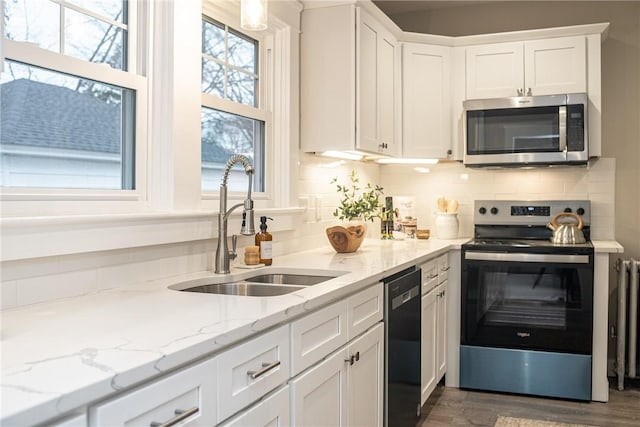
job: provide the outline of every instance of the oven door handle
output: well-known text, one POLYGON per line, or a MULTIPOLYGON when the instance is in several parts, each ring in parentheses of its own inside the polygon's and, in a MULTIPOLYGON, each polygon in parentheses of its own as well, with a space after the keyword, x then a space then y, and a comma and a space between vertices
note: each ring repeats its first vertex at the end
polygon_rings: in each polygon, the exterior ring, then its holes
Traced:
POLYGON ((589 264, 590 260, 588 255, 547 254, 525 253, 504 253, 488 252, 466 251, 464 259, 467 260, 492 261, 521 262, 554 263, 587 264, 589 264))

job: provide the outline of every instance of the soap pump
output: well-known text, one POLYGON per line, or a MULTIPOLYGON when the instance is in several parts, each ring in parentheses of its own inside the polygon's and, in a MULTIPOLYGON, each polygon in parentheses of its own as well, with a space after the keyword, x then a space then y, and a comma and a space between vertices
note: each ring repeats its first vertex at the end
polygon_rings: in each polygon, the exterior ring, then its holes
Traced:
POLYGON ((267 231, 267 219, 273 220, 273 218, 262 216, 260 218, 260 231, 255 236, 255 245, 259 247, 259 253, 260 263, 267 265, 272 265, 272 241, 273 239, 272 234, 267 231))

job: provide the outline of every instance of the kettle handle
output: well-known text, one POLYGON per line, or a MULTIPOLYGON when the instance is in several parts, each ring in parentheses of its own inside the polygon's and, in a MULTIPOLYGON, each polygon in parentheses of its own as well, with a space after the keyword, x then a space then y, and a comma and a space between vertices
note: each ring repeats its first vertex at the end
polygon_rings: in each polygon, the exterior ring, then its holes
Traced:
POLYGON ((557 220, 563 217, 573 217, 577 222, 577 228, 581 230, 583 227, 584 223, 582 217, 574 213, 570 212, 562 212, 557 214, 552 218, 552 219, 549 224, 554 229, 556 229, 559 225, 557 222, 557 220))

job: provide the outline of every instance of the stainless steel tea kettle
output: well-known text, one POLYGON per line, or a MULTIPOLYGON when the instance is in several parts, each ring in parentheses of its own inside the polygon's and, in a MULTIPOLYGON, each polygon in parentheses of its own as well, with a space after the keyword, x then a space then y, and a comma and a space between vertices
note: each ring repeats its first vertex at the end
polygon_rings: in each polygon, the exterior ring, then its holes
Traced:
POLYGON ((586 241, 584 234, 582 230, 583 226, 583 220, 579 215, 569 212, 563 212, 555 215, 547 225, 547 227, 553 231, 553 235, 551 239, 552 243, 567 245, 585 243, 586 241), (559 219, 566 217, 573 218, 576 222, 576 224, 568 223, 558 223, 559 219))

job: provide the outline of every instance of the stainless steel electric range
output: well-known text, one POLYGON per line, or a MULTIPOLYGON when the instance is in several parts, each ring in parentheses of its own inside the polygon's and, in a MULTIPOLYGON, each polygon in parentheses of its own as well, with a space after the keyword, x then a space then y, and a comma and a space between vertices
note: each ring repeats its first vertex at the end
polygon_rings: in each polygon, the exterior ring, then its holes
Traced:
POLYGON ((594 251, 589 239, 590 201, 475 201, 474 226, 474 240, 462 246, 460 387, 465 388, 527 394, 581 400, 591 400, 591 385, 594 251), (560 212, 574 212, 582 218, 586 243, 565 245, 551 243, 552 232, 546 225, 560 212))

